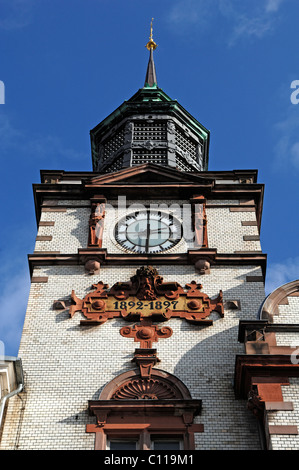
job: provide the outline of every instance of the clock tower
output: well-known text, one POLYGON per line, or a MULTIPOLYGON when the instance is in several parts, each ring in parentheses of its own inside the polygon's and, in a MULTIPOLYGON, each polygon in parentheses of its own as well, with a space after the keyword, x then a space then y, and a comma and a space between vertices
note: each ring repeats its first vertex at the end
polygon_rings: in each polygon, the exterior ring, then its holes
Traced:
POLYGON ((41 171, 41 183, 33 185, 38 228, 35 249, 29 256, 31 288, 19 353, 24 371, 24 384, 20 394, 9 399, 1 440, 2 449, 163 450, 257 450, 266 446, 267 437, 263 420, 248 409, 248 395, 256 390, 248 377, 243 344, 252 323, 256 332, 257 313, 265 298, 264 285, 266 258, 260 247, 260 231, 264 185, 257 182, 257 170, 208 171, 210 132, 158 86, 154 60, 155 43, 151 32, 148 44, 149 59, 144 86, 90 131, 93 170, 89 172, 41 171))

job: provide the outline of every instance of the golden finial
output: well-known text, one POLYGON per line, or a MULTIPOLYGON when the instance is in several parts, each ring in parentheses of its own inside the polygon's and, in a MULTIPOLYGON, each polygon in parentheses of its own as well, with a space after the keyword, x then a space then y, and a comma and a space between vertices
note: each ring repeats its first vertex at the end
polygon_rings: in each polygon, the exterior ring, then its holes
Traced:
POLYGON ((153 19, 155 18, 152 18, 150 32, 149 42, 146 45, 147 49, 149 50, 153 49, 152 50, 156 49, 157 45, 154 41, 153 38, 153 19))

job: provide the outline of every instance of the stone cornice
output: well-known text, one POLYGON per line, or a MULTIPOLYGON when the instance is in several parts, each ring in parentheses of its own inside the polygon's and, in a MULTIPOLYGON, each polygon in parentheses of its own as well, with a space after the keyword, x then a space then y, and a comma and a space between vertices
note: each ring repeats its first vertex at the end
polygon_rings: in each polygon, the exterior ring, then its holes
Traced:
POLYGON ((246 333, 252 331, 263 331, 263 333, 274 333, 278 332, 283 333, 299 333, 299 324, 285 323, 271 323, 267 320, 241 320, 239 324, 239 328, 238 341, 242 343, 246 342, 246 333))
POLYGON ((267 378, 273 383, 276 382, 281 384, 289 382, 288 377, 299 377, 299 364, 294 364, 291 360, 290 354, 260 354, 246 355, 236 355, 235 370, 234 387, 236 398, 246 399, 254 381, 263 380, 267 378))
POLYGON ((34 253, 28 255, 28 259, 31 273, 32 274, 34 267, 42 266, 61 265, 66 266, 83 265, 90 259, 98 261, 102 266, 129 265, 172 265, 176 264, 178 265, 195 264, 199 259, 208 261, 213 266, 239 266, 243 265, 252 266, 260 266, 265 277, 267 255, 263 253, 229 254, 217 253, 217 249, 212 249, 190 250, 186 253, 176 253, 149 255, 144 255, 130 254, 126 253, 122 254, 108 253, 106 249, 88 248, 78 250, 78 253, 70 254, 42 252, 34 253))
POLYGON ((190 174, 168 169, 164 169, 156 165, 147 165, 148 172, 160 176, 161 181, 126 181, 126 175, 143 177, 145 165, 110 175, 101 175, 91 172, 83 172, 45 171, 41 172, 42 183, 33 185, 36 214, 37 221, 39 221, 43 202, 48 199, 57 200, 67 199, 74 200, 89 199, 95 195, 101 193, 108 199, 114 199, 125 194, 127 198, 140 199, 158 198, 168 200, 192 198, 194 194, 201 194, 210 199, 240 199, 253 200, 252 210, 255 210, 259 229, 261 223, 264 189, 264 185, 256 183, 256 170, 237 170, 225 172, 202 172, 195 174, 190 174), (239 183, 230 184, 223 182, 223 184, 214 184, 218 174, 223 178, 251 178, 254 182, 249 184, 239 183), (124 175, 124 179, 118 178, 120 174, 124 175))

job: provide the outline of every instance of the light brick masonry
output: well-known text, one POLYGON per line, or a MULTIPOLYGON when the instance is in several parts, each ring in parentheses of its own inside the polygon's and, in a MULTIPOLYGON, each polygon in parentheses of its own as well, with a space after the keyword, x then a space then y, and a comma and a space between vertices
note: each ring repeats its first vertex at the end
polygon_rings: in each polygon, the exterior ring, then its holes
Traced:
MULTIPOLYGON (((99 275, 91 276, 85 273, 84 266, 41 266, 34 269, 33 277, 47 278, 47 282, 32 283, 19 353, 22 359, 25 376, 25 389, 20 395, 10 399, 1 441, 1 449, 94 449, 94 435, 85 432, 86 424, 94 422, 94 418, 88 415, 88 400, 97 399, 104 386, 122 372, 132 370, 135 366, 131 362, 136 344, 133 339, 123 338, 118 331, 127 323, 119 319, 109 320, 101 326, 85 327, 80 326, 81 313, 77 312, 71 319, 68 310, 53 310, 53 302, 58 299, 69 300, 72 289, 80 299, 89 292, 92 284, 101 280, 111 286, 120 280, 127 281, 136 273, 136 266, 102 266, 99 275)), ((157 269, 165 281, 176 281, 183 285, 194 280, 203 284, 203 292, 214 298, 223 290, 224 300, 239 300, 241 309, 225 309, 224 319, 216 313, 212 314, 214 322, 212 326, 204 327, 191 325, 180 319, 168 320, 167 325, 173 329, 173 335, 154 344, 160 362, 155 367, 175 375, 188 387, 193 398, 202 399, 202 412, 195 422, 204 424, 204 433, 196 434, 196 449, 259 449, 259 438, 254 416, 247 410, 245 400, 235 400, 233 387, 235 354, 243 354, 244 348, 237 340, 239 320, 255 319, 260 305, 265 297, 263 282, 246 282, 246 276, 261 276, 261 268, 254 266, 212 266, 209 275, 200 276, 192 265, 158 265, 157 269)), ((69 204, 66 212, 43 211, 41 221, 55 224, 38 227, 38 236, 52 236, 51 241, 37 241, 35 251, 59 251, 63 253, 76 253, 78 249, 87 246, 90 207, 73 207, 69 204)), ((236 250, 260 250, 259 242, 245 242, 242 235, 257 234, 257 227, 242 226, 241 221, 254 219, 254 212, 230 212, 227 207, 208 208, 208 221, 210 229, 208 235, 210 247, 217 248, 219 252, 232 252, 236 250)), ((110 252, 123 252, 110 237, 115 220, 108 211, 106 215, 103 245, 110 252)), ((183 242, 174 249, 178 252, 186 251, 188 247, 183 242)))
MULTIPOLYGON (((213 201, 213 207, 207 208, 208 227, 214 227, 208 233, 209 246, 217 249, 219 253, 232 253, 240 251, 261 251, 260 241, 244 240, 244 236, 258 235, 258 230, 256 226, 241 225, 243 221, 256 221, 255 212, 230 212, 228 207, 221 207, 223 201, 219 201, 219 207, 214 206, 218 205, 213 201)), ((88 224, 90 213, 90 207, 82 207, 76 208, 68 207, 65 212, 42 212, 41 222, 51 221, 55 222, 55 226, 39 226, 37 236, 52 236, 51 240, 36 241, 35 251, 58 251, 62 253, 76 253, 78 249, 86 246, 88 239, 88 224), (68 241, 66 245, 65 236, 68 241)), ((103 239, 103 246, 111 253, 123 253, 123 249, 117 243, 114 236, 114 230, 117 220, 133 212, 137 208, 136 201, 127 200, 127 208, 118 208, 117 201, 108 201, 106 212, 103 239)), ((137 202, 144 208, 146 204, 153 208, 158 207, 163 210, 173 209, 172 213, 184 224, 183 228, 189 234, 191 233, 190 220, 190 202, 181 200, 177 201, 146 201, 142 200, 137 202)), ((183 253, 193 245, 183 240, 169 252, 183 253)), ((70 201, 60 201, 60 206, 67 206, 70 201)), ((82 206, 90 205, 89 201, 79 201, 82 206)), ((224 201, 236 205, 240 201, 224 201)))
MULTIPOLYGON (((290 378, 290 384, 286 386, 282 386, 283 398, 284 402, 291 402, 293 405, 293 409, 289 411, 285 410, 267 412, 268 425, 283 426, 291 426, 289 425, 297 426, 299 422, 299 378, 290 378)), ((299 450, 299 435, 287 434, 283 435, 279 434, 275 435, 271 435, 271 450, 299 450)))

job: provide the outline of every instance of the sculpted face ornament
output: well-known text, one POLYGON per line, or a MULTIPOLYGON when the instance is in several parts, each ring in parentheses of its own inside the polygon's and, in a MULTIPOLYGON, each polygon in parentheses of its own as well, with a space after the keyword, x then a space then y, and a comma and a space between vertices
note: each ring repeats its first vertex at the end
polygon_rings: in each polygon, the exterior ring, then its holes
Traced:
POLYGON ((207 294, 201 292, 202 286, 194 281, 186 285, 184 289, 178 282, 164 282, 163 279, 153 267, 141 267, 128 282, 118 282, 111 287, 101 281, 93 286, 94 291, 86 295, 83 299, 79 299, 73 290, 71 295, 72 303, 69 310, 71 318, 77 311, 81 311, 87 320, 82 320, 80 324, 102 324, 110 318, 118 317, 128 321, 136 321, 145 318, 155 321, 166 321, 172 318, 182 318, 191 323, 203 325, 212 325, 213 321, 208 318, 213 311, 217 311, 222 318, 224 314, 222 290, 216 299, 210 299, 207 294))
POLYGON ((138 268, 135 275, 127 282, 117 282, 111 288, 101 281, 91 287, 95 289, 80 300, 72 290, 71 298, 72 304, 69 310, 71 318, 78 311, 83 313, 85 320, 81 320, 80 324, 84 326, 100 325, 113 318, 121 318, 127 321, 140 323, 133 326, 126 326, 120 329, 120 334, 124 337, 131 338, 140 343, 140 348, 136 349, 133 361, 139 366, 142 378, 150 377, 152 368, 159 360, 156 355, 156 350, 152 348, 153 343, 171 336, 173 332, 171 328, 165 326, 160 328, 152 322, 163 322, 173 318, 181 318, 192 324, 203 326, 213 325, 213 321, 209 317, 214 310, 222 317, 224 316, 222 290, 216 299, 210 299, 207 294, 201 292, 202 285, 194 281, 187 284, 184 289, 178 282, 164 282, 156 269, 150 266, 138 268))

